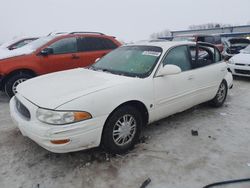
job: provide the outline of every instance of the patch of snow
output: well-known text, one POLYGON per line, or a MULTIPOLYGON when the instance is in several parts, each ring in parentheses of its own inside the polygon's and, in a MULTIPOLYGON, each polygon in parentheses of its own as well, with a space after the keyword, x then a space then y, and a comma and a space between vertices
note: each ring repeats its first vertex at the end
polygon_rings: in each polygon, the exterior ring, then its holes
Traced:
POLYGON ((14 57, 23 55, 32 54, 30 53, 34 52, 34 50, 28 47, 25 46, 14 50, 10 50, 12 51, 5 49, 0 49, 0 60, 3 59, 14 57))

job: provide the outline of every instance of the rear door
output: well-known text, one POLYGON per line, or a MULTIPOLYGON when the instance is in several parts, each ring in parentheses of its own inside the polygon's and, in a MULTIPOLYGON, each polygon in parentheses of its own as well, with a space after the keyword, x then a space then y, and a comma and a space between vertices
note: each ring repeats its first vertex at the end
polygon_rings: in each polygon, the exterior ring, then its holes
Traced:
POLYGON ((53 53, 46 56, 42 56, 42 55, 39 56, 40 60, 40 64, 44 69, 47 73, 71 69, 75 68, 79 66, 78 64, 79 58, 77 55, 77 46, 76 39, 75 37, 72 37, 68 38, 64 38, 57 41, 53 43, 49 46, 46 48, 51 48, 53 51, 53 53))
POLYGON ((95 64, 95 60, 104 56, 112 50, 118 47, 114 42, 107 38, 97 37, 79 37, 77 40, 78 51, 79 61, 79 66, 81 67, 85 67, 93 64, 94 62, 95 64))
POLYGON ((193 79, 193 83, 197 89, 195 93, 195 98, 196 98, 195 102, 198 104, 209 100, 213 98, 218 90, 219 86, 223 79, 227 71, 226 63, 222 61, 221 56, 221 55, 218 49, 212 45, 206 44, 199 44, 195 45, 191 45, 189 46, 190 52, 192 59, 193 79))

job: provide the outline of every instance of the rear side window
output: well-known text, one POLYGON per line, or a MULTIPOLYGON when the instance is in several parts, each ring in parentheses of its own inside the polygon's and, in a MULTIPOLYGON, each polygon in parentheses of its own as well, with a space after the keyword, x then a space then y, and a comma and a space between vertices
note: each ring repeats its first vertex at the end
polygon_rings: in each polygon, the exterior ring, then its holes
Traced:
POLYGON ((83 38, 78 38, 77 44, 78 42, 78 47, 79 51, 91 51, 108 50, 117 48, 117 46, 114 42, 109 39, 105 38, 93 37, 81 37, 83 38))
POLYGON ((203 67, 212 64, 214 61, 213 53, 209 48, 193 46, 191 46, 189 47, 192 59, 192 67, 193 69, 203 67))
POLYGON ((220 62, 221 60, 221 55, 218 49, 214 47, 210 46, 202 46, 198 45, 200 46, 191 46, 189 47, 192 61, 192 68, 198 68, 213 64, 213 63, 220 62))
POLYGON ((53 49, 53 54, 61 54, 72 53, 77 52, 77 49, 76 38, 63 38, 65 39, 60 39, 62 40, 57 41, 48 47, 53 49))
POLYGON ((165 66, 167 64, 172 64, 177 66, 181 68, 182 71, 190 70, 191 68, 190 55, 187 46, 179 46, 170 50, 170 51, 165 58, 163 62, 163 66, 165 66))

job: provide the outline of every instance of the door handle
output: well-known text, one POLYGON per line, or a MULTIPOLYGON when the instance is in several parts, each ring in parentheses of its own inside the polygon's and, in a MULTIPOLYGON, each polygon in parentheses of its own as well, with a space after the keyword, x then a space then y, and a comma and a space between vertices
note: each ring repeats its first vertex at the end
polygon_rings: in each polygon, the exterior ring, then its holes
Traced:
POLYGON ((193 77, 195 76, 191 75, 189 77, 188 75, 188 80, 191 80, 195 78, 193 77))
POLYGON ((226 71, 226 68, 222 68, 221 71, 222 72, 226 71))
POLYGON ((80 57, 74 54, 72 55, 72 59, 80 59, 80 57))

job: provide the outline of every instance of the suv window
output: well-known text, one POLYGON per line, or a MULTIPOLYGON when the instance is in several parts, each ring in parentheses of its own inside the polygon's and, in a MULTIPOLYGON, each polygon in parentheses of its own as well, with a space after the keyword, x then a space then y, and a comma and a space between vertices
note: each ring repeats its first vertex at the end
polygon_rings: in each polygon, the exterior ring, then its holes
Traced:
POLYGON ((117 48, 117 45, 112 41, 110 39, 97 37, 81 37, 83 38, 78 38, 77 44, 78 42, 78 47, 79 51, 91 51, 108 50, 117 48))
POLYGON ((53 49, 53 54, 61 54, 72 53, 77 52, 77 49, 76 38, 73 37, 69 38, 65 38, 58 41, 57 41, 48 47, 53 49))
POLYGON ((167 55, 163 61, 163 66, 165 66, 167 64, 171 64, 176 65, 180 67, 182 71, 190 70, 191 68, 190 55, 187 46, 179 46, 170 50, 170 51, 167 55))

